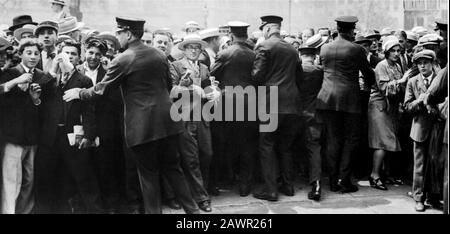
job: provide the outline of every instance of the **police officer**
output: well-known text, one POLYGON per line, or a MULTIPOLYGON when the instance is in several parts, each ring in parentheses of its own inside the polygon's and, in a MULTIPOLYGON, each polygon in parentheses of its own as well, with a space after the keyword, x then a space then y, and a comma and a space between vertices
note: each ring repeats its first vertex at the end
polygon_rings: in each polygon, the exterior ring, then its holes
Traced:
MULTIPOLYGON (((262 23, 260 27, 266 40, 260 43, 256 49, 256 59, 253 66, 252 77, 253 81, 259 86, 264 87, 264 91, 258 92, 259 108, 258 112, 265 111, 276 117, 275 123, 276 123, 275 129, 263 129, 260 126, 259 143, 259 154, 261 162, 261 171, 265 184, 265 188, 260 192, 254 193, 254 197, 258 199, 273 201, 278 201, 277 174, 277 158, 279 158, 280 174, 282 184, 279 191, 288 196, 294 196, 292 157, 292 146, 294 142, 297 131, 297 126, 299 110, 299 92, 296 86, 296 80, 300 78, 302 71, 301 62, 297 52, 292 45, 282 39, 280 32, 282 17, 272 15, 261 17, 262 23), (273 104, 278 104, 278 109, 269 107, 270 101, 273 104), (274 89, 278 89, 278 97, 272 97, 274 89), (260 100, 265 95, 266 103, 260 100)), ((262 125, 267 124, 263 121, 262 125)))
POLYGON ((144 203, 145 213, 162 213, 159 172, 164 171, 172 186, 186 213, 198 213, 199 209, 192 197, 184 175, 180 167, 180 160, 176 152, 179 134, 183 132, 182 122, 174 122, 170 115, 171 102, 167 88, 167 82, 169 74, 169 65, 165 54, 157 49, 145 46, 140 40, 144 33, 145 20, 116 17, 117 25, 116 36, 125 51, 114 59, 111 63, 104 79, 91 89, 77 89, 69 90, 65 93, 64 100, 69 101, 75 99, 90 100, 119 86, 122 90, 125 110, 125 137, 126 143, 133 153, 137 165, 144 203))
MULTIPOLYGON (((231 121, 222 120, 219 124, 221 139, 219 149, 216 149, 216 155, 219 159, 213 161, 224 160, 228 160, 228 166, 232 164, 232 159, 236 158, 239 163, 239 168, 234 168, 234 171, 239 171, 239 194, 244 197, 250 195, 253 177, 254 161, 257 145, 257 122, 248 119, 248 115, 249 105, 256 106, 256 102, 250 103, 249 98, 242 93, 237 93, 225 92, 222 101, 222 107, 225 107, 227 102, 232 102, 235 108, 238 102, 243 103, 243 109, 239 110, 244 112, 244 119, 238 122, 236 111, 240 111, 233 107, 235 113, 231 121)), ((255 54, 248 46, 245 42, 248 38, 247 30, 250 25, 246 23, 237 21, 227 23, 231 31, 230 35, 233 45, 218 54, 217 60, 213 66, 211 73, 220 83, 221 89, 239 87, 243 89, 254 86, 251 76, 255 54)))
POLYGON ((361 98, 359 94, 359 70, 363 74, 366 84, 370 86, 374 82, 375 78, 374 73, 366 57, 364 48, 352 42, 354 39, 354 31, 358 18, 353 16, 344 16, 336 18, 339 35, 336 40, 331 43, 327 44, 322 48, 320 56, 324 69, 324 79, 321 90, 318 95, 317 108, 326 128, 327 157, 329 165, 331 191, 354 192, 358 190, 357 186, 353 185, 350 179, 351 173, 350 169, 351 157, 358 145, 358 141, 360 128, 361 102, 361 98), (339 178, 341 180, 340 187, 338 184, 339 178))

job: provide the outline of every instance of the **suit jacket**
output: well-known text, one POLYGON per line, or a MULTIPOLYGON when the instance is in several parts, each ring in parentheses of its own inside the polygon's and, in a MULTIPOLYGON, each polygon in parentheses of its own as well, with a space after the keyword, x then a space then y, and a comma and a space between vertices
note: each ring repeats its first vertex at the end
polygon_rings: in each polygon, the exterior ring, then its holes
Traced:
POLYGON ((302 64, 303 72, 302 79, 298 81, 297 85, 300 91, 300 105, 301 103, 302 116, 306 117, 306 121, 311 121, 315 120, 316 112, 316 108, 317 96, 322 87, 323 77, 323 69, 321 66, 309 64, 302 64))
POLYGON ((42 94, 45 101, 42 104, 42 110, 40 114, 41 118, 41 132, 40 143, 48 147, 52 147, 54 144, 58 126, 60 124, 64 124, 65 133, 73 133, 73 126, 78 125, 82 125, 85 133, 84 137, 90 140, 95 140, 95 111, 93 103, 89 101, 75 100, 67 103, 62 98, 65 91, 75 88, 89 88, 93 86, 92 81, 87 77, 75 70, 71 77, 63 87, 58 85, 58 81, 54 79, 48 92, 42 94))
POLYGON ((317 109, 323 110, 338 111, 357 114, 361 113, 361 98, 359 94, 359 70, 363 74, 366 85, 371 86, 375 80, 375 75, 368 61, 363 47, 351 42, 340 35, 336 40, 322 47, 320 56, 324 69, 324 79, 321 90, 318 95, 317 109))
POLYGON ((382 59, 377 56, 376 56, 372 54, 370 56, 370 65, 374 70, 378 64, 378 63, 382 61, 382 59))
POLYGON ((128 49, 114 59, 111 63, 104 79, 93 88, 81 91, 80 96, 83 100, 92 99, 120 86, 121 88, 124 105, 125 133, 125 139, 128 147, 132 147, 163 139, 169 136, 180 134, 183 130, 183 123, 173 121, 170 114, 172 103, 167 90, 167 81, 170 75, 168 62, 165 54, 154 48, 150 48, 139 42, 135 42, 130 44, 128 49))
MULTIPOLYGON (((436 119, 435 116, 431 116, 427 111, 425 105, 417 100, 421 94, 424 94, 428 91, 424 83, 423 77, 419 74, 408 81, 406 90, 405 95, 405 100, 404 104, 407 111, 412 114, 413 118, 410 135, 411 139, 417 142, 422 142, 426 141, 429 137, 433 124, 436 119)), ((433 72, 433 77, 437 76, 433 72)))
MULTIPOLYGON (((0 96, 0 130, 3 140, 14 144, 28 146, 38 144, 39 124, 39 114, 41 107, 34 105, 28 91, 25 92, 21 90, 16 86, 7 93, 0 96)), ((52 77, 38 69, 35 69, 33 74, 32 83, 36 83, 40 85, 43 93, 47 92, 52 77)), ((18 77, 26 72, 21 64, 20 64, 13 68, 6 70, 0 78, 0 83, 5 83, 18 77)), ((45 101, 42 97, 41 101, 45 101)))
MULTIPOLYGON (((118 135, 121 131, 121 121, 123 113, 123 103, 120 91, 118 87, 116 89, 112 89, 108 92, 98 98, 94 101, 95 111, 95 122, 96 130, 95 134, 100 137, 100 140, 113 137, 118 135)), ((106 71, 103 66, 99 66, 97 74, 96 83, 100 83, 106 75, 106 71)), ((84 65, 81 65, 76 68, 83 76, 86 72, 84 65)))
MULTIPOLYGON (((428 89, 427 94, 428 94, 426 99, 429 105, 436 105, 441 103, 444 102, 446 97, 448 97, 448 63, 442 71, 441 69, 433 81, 428 89)), ((449 122, 447 117, 446 121, 444 137, 443 141, 444 143, 448 144, 448 128, 449 122)))
POLYGON ((296 80, 300 79, 302 74, 302 68, 300 59, 297 52, 293 46, 279 37, 279 35, 272 35, 271 37, 260 44, 256 49, 256 57, 252 72, 253 81, 259 86, 265 86, 266 105, 259 104, 259 108, 262 110, 266 110, 270 113, 276 113, 275 110, 270 110, 270 87, 273 86, 278 87, 278 114, 299 114, 299 92, 296 86, 296 80))

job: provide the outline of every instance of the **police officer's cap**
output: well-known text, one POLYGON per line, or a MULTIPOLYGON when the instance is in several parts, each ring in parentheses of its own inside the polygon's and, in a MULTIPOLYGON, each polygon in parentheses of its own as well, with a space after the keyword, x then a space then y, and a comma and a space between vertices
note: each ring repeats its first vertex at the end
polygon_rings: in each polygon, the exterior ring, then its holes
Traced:
POLYGON ((134 18, 128 17, 116 17, 117 27, 117 31, 125 30, 140 31, 144 31, 144 25, 146 21, 141 19, 134 18))
POLYGON ((239 21, 230 21, 232 22, 228 22, 228 24, 227 24, 230 29, 230 32, 234 34, 240 35, 245 34, 247 34, 247 30, 250 25, 247 23, 239 21))
POLYGON ((358 18, 355 16, 341 16, 335 19, 335 20, 337 23, 337 25, 343 28, 355 28, 356 26, 357 21, 358 23, 358 18))
POLYGON ((448 29, 448 20, 444 19, 440 18, 442 19, 437 19, 436 22, 436 29, 434 30, 440 30, 447 31, 448 29))
POLYGON ((259 28, 261 31, 265 25, 270 24, 277 24, 281 25, 281 23, 283 20, 283 18, 279 16, 271 15, 267 15, 269 16, 265 16, 261 17, 262 22, 260 27, 259 28))

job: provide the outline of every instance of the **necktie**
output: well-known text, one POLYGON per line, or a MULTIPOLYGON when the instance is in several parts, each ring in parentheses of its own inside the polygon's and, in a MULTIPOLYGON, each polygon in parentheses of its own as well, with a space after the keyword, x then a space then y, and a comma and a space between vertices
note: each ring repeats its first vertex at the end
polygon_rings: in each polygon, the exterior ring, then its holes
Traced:
POLYGON ((430 83, 428 79, 426 77, 424 80, 425 87, 428 89, 430 85, 430 83))
POLYGON ((63 88, 66 84, 70 76, 70 73, 68 72, 63 74, 62 74, 60 83, 60 87, 63 88))
POLYGON ((47 59, 52 59, 52 60, 56 57, 56 53, 47 53, 47 59))

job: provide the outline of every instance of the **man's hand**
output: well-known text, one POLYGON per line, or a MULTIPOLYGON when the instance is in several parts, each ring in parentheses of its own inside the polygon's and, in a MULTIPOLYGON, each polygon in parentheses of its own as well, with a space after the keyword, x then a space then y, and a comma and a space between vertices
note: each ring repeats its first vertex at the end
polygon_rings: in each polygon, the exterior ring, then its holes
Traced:
POLYGON ((420 94, 419 98, 417 99, 418 101, 423 103, 426 96, 428 96, 424 93, 421 93, 423 94, 420 94))
POLYGON ((79 88, 76 88, 72 89, 65 91, 63 98, 63 99, 65 102, 69 102, 74 100, 81 99, 80 96, 81 89, 79 88))
POLYGON ((212 92, 208 93, 205 97, 207 98, 209 102, 213 102, 217 101, 220 97, 221 96, 221 92, 216 89, 212 89, 212 92))
POLYGON ((92 141, 88 140, 90 139, 83 138, 80 143, 78 149, 86 149, 92 146, 92 141))
POLYGON ((34 83, 30 85, 29 91, 30 95, 33 100, 34 101, 38 101, 41 95, 41 88, 39 84, 34 83))
POLYGON ((33 75, 29 73, 25 73, 20 76, 14 79, 13 81, 15 85, 30 83, 32 82, 32 79, 33 75))

